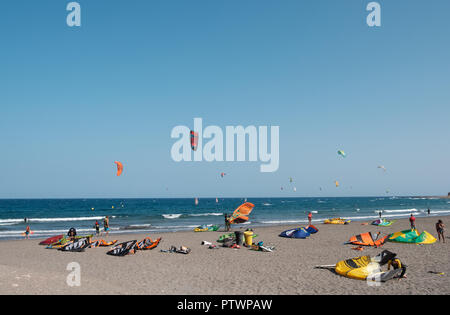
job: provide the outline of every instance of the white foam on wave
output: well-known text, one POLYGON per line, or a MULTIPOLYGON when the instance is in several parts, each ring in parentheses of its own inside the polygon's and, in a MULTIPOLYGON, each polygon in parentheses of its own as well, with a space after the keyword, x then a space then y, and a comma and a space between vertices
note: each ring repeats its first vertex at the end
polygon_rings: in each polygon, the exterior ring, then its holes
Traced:
POLYGON ((162 214, 163 217, 167 219, 174 219, 178 218, 182 216, 182 214, 162 214))
POLYGON ((412 209, 404 209, 388 210, 376 210, 373 212, 377 213, 381 212, 384 213, 406 213, 417 212, 418 210, 414 208, 410 208, 412 209))
POLYGON ((202 213, 198 214, 189 214, 189 216, 220 216, 224 214, 222 213, 202 213))
MULTIPOLYGON (((33 222, 37 223, 42 222, 60 222, 79 221, 100 220, 104 219, 106 217, 102 216, 97 216, 95 217, 87 217, 57 218, 27 218, 27 223, 29 222, 33 222)), ((23 223, 25 219, 0 219, 0 223, 23 223)))

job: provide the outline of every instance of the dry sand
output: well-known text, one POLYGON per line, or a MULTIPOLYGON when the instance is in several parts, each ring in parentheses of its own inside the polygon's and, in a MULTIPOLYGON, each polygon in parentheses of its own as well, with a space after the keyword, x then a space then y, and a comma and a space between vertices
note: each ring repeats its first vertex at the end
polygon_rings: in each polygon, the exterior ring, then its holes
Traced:
MULTIPOLYGON (((265 244, 275 246, 276 250, 272 253, 252 251, 247 248, 235 249, 224 248, 212 249, 201 245, 202 240, 213 242, 224 232, 181 232, 146 235, 127 234, 110 236, 108 240, 116 238, 120 241, 139 240, 145 236, 162 237, 162 241, 157 248, 149 251, 139 251, 133 255, 118 257, 106 255, 108 248, 93 248, 81 253, 73 253, 51 250, 39 245, 37 239, 0 242, 0 294, 230 294, 294 294, 450 294, 450 237, 445 244, 437 242, 431 245, 421 245, 386 243, 382 248, 395 252, 402 261, 408 265, 407 279, 393 280, 376 287, 368 286, 366 282, 342 277, 328 270, 313 269, 315 265, 332 264, 344 259, 364 255, 377 255, 382 249, 367 248, 363 252, 352 250, 353 245, 342 245, 353 235, 369 231, 389 233, 410 228, 407 220, 398 220, 390 227, 363 226, 359 221, 344 226, 316 224, 320 232, 307 239, 287 239, 278 237, 279 232, 295 226, 277 226, 253 229, 258 235, 257 240, 262 240, 265 244), (71 261, 81 265, 81 287, 69 287, 65 281, 70 272, 66 268, 71 261), (160 249, 167 249, 172 245, 190 247, 193 251, 188 255, 160 252, 160 249), (445 272, 444 276, 429 273, 429 271, 445 272)), ((417 218, 418 231, 426 230, 436 236, 434 225, 438 218, 417 218)), ((448 224, 449 218, 444 216, 443 221, 448 224)))

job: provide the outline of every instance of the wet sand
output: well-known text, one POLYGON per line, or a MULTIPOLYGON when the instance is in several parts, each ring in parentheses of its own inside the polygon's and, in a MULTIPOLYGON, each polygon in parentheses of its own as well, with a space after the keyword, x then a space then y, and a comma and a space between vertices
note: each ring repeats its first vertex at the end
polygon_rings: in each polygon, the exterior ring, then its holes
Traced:
MULTIPOLYGON (((127 234, 108 236, 106 240, 117 239, 121 242, 134 239, 139 240, 147 236, 153 238, 162 237, 162 241, 156 249, 145 251, 123 257, 114 257, 105 254, 110 248, 93 248, 80 253, 73 253, 47 249, 38 245, 40 239, 0 241, 0 294, 219 294, 236 294, 240 295, 265 294, 273 295, 282 294, 294 295, 301 294, 450 294, 450 239, 447 235, 446 244, 422 245, 387 243, 381 249, 367 248, 363 251, 352 250, 353 245, 343 245, 351 236, 368 231, 390 233, 410 228, 408 220, 397 220, 391 227, 364 226, 355 221, 347 225, 334 225, 314 224, 320 231, 307 239, 286 239, 277 236, 280 232, 297 226, 274 226, 254 229, 258 240, 275 247, 273 252, 257 252, 244 247, 237 249, 221 248, 212 250, 201 244, 202 239, 217 244, 216 240, 224 232, 180 232, 153 234, 127 234), (392 251, 408 266, 407 279, 393 280, 376 287, 370 286, 364 281, 354 280, 337 275, 328 270, 315 269, 314 265, 334 264, 340 260, 363 255, 377 255, 383 248, 392 251), (66 279, 71 271, 66 270, 70 262, 77 262, 81 268, 81 286, 67 286, 66 279), (191 254, 165 253, 160 249, 169 249, 171 245, 179 246, 183 245, 192 249, 191 254), (429 273, 429 271, 445 272, 443 276, 429 273)), ((419 232, 426 230, 437 237, 434 225, 438 217, 428 218, 417 218, 416 223, 419 232)), ((443 217, 444 224, 449 225, 449 217, 443 217)))

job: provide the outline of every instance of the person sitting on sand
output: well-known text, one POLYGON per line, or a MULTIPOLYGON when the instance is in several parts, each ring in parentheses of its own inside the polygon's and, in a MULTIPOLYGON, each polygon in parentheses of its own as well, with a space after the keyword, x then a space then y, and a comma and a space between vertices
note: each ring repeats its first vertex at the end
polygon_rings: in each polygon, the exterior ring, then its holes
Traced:
POLYGON ((409 219, 411 227, 411 231, 412 230, 416 229, 415 222, 416 219, 412 213, 409 219))
POLYGON ((445 243, 444 230, 445 225, 444 225, 442 220, 438 220, 438 222, 436 224, 436 228, 438 236, 439 242, 441 241, 441 236, 442 238, 443 243, 445 243))
POLYGON ((103 223, 104 225, 104 230, 106 234, 106 236, 108 236, 109 230, 109 218, 110 217, 106 216, 103 223))
POLYGON ((70 228, 67 234, 67 235, 71 241, 74 241, 76 237, 76 229, 72 227, 73 228, 70 228))
POLYGON ((313 225, 312 224, 312 212, 309 212, 308 217, 309 226, 313 225))
POLYGON ((406 269, 407 265, 402 263, 399 258, 396 258, 392 260, 389 260, 388 265, 388 270, 390 270, 391 265, 395 271, 396 268, 397 269, 402 269, 402 272, 398 278, 406 278, 406 269))
POLYGON ((27 226, 26 229, 25 234, 25 238, 28 239, 29 239, 29 235, 31 232, 30 226, 27 226))

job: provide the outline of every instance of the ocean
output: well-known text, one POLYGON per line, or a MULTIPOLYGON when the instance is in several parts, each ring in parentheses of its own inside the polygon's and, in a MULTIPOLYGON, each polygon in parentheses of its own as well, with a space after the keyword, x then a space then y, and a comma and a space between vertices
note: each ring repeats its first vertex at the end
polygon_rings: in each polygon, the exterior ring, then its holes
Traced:
MULTIPOLYGON (((210 199, 200 199, 196 206, 193 198, 188 199, 13 199, 0 199, 0 239, 20 239, 28 224, 33 232, 31 238, 41 238, 66 233, 72 227, 76 228, 79 235, 93 233, 96 219, 103 227, 103 217, 110 216, 110 234, 133 232, 155 234, 159 232, 189 230, 201 225, 224 224, 224 214, 233 212, 244 200, 240 198, 210 199)), ((313 222, 320 222, 327 218, 340 217, 357 221, 370 221, 378 218, 378 212, 382 210, 382 216, 389 219, 406 218, 412 213, 417 217, 428 216, 427 209, 431 210, 431 216, 443 216, 450 215, 450 199, 411 197, 348 197, 332 198, 248 198, 247 201, 256 204, 246 225, 254 227, 285 224, 293 226, 307 222, 307 212, 313 211, 313 222)))

